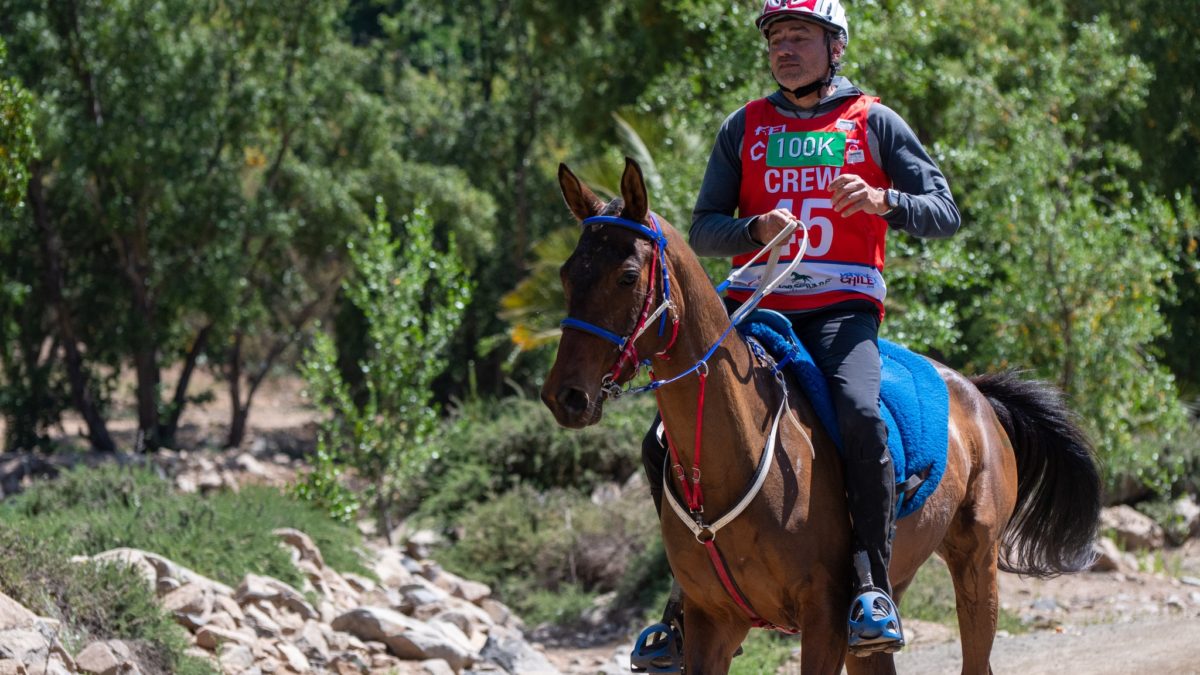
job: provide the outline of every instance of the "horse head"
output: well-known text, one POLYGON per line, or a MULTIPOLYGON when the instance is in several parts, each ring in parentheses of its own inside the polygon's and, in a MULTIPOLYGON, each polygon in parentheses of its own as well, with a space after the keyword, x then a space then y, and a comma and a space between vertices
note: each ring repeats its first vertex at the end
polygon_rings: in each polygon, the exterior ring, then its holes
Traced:
POLYGON ((541 398, 562 426, 579 429, 600 421, 603 403, 609 391, 635 376, 641 356, 663 351, 670 343, 671 329, 661 335, 656 326, 646 326, 657 302, 666 302, 665 252, 669 226, 651 212, 642 173, 636 162, 627 158, 621 185, 621 197, 605 204, 564 165, 559 166, 559 184, 568 208, 583 228, 575 250, 559 270, 567 305, 567 316, 554 365, 542 389, 541 398), (650 328, 638 335, 642 327, 650 328))

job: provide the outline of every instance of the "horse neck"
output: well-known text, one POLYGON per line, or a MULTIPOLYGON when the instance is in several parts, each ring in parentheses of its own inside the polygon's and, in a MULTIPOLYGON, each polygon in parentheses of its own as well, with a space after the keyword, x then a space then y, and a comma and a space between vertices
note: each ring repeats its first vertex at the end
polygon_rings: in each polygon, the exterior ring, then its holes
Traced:
MULTIPOLYGON (((777 401, 758 375, 758 364, 744 341, 735 331, 730 331, 707 362, 708 372, 705 382, 703 411, 699 413, 700 379, 698 375, 689 375, 656 391, 660 412, 687 475, 691 476, 697 420, 702 419, 703 436, 700 443, 702 483, 706 501, 718 513, 734 504, 753 474, 765 442, 764 424, 777 401)), ((724 306, 696 257, 680 242, 670 258, 671 273, 679 296, 677 300, 680 321, 679 336, 667 360, 654 359, 655 376, 664 379, 683 373, 703 357, 730 325, 724 306)))

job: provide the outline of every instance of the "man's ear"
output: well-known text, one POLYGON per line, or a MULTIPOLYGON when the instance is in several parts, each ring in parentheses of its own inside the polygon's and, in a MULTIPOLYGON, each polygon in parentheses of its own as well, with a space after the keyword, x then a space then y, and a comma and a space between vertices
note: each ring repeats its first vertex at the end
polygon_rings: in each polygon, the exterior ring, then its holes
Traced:
POLYGON ((577 220, 581 220, 597 215, 602 211, 604 204, 592 191, 577 178, 565 164, 560 164, 558 174, 560 189, 568 207, 577 220))
POLYGON ((643 175, 639 165, 632 158, 626 157, 626 166, 621 181, 621 191, 624 203, 621 217, 639 223, 644 220, 649 210, 648 200, 643 175))

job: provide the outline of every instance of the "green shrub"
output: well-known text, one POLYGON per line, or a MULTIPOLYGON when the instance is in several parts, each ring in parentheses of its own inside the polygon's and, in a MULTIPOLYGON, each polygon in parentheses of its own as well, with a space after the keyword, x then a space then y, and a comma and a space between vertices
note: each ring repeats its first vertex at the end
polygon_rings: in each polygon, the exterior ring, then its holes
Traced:
POLYGON ((147 469, 109 465, 95 469, 77 468, 54 480, 35 483, 29 490, 0 504, 0 520, 35 540, 52 542, 68 555, 94 554, 117 547, 132 547, 157 553, 218 581, 236 586, 247 572, 271 576, 297 586, 303 579, 271 530, 292 526, 310 535, 321 550, 328 565, 341 570, 368 574, 357 553, 358 535, 354 528, 337 523, 320 509, 290 497, 271 487, 251 486, 236 492, 219 492, 205 497, 172 493, 170 484, 147 469))
POLYGON ((554 490, 541 494, 529 486, 522 486, 469 509, 460 520, 461 538, 437 557, 451 571, 490 583, 500 599, 530 621, 556 616, 569 620, 563 602, 581 610, 594 594, 615 590, 627 576, 631 565, 659 537, 652 507, 646 495, 633 495, 599 506, 577 491, 554 490), (546 593, 568 592, 568 598, 550 601, 546 593))
POLYGON ((576 488, 588 492, 604 482, 623 481, 641 468, 640 455, 641 441, 655 414, 654 399, 646 396, 607 405, 602 423, 579 431, 560 428, 542 402, 514 397, 493 401, 472 401, 461 406, 434 441, 433 460, 410 498, 412 507, 444 523, 452 523, 459 512, 520 484, 543 490, 576 488))
POLYGON ((197 673, 214 673, 206 662, 183 655, 189 642, 183 630, 162 610, 153 591, 137 571, 122 564, 70 563, 68 553, 37 535, 21 531, 11 523, 0 523, 0 591, 37 614, 62 621, 63 630, 60 636, 68 650, 74 653, 91 641, 113 639, 135 641, 140 645, 138 660, 152 672, 197 673))
MULTIPOLYGON (((435 244, 435 220, 421 207, 394 225, 389 221, 381 198, 377 198, 377 214, 361 234, 347 244, 353 272, 342 282, 342 294, 360 313, 365 332, 364 350, 349 378, 339 369, 339 355, 332 336, 317 332, 301 366, 309 397, 322 413, 319 447, 330 458, 352 466, 366 486, 366 496, 389 543, 392 529, 391 512, 426 462, 427 439, 437 430, 440 409, 434 398, 433 382, 446 369, 446 350, 459 325, 473 288, 451 235, 442 251, 435 244)), ((331 462, 307 477, 313 489, 299 493, 316 497, 337 515, 350 505, 338 488, 331 462)))

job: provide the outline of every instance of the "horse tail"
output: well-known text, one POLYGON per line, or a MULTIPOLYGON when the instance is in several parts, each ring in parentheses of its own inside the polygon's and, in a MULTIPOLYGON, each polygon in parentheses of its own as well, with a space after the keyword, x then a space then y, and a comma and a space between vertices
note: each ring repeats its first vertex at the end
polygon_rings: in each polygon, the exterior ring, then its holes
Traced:
POLYGON ((1022 379, 1011 370, 972 378, 973 383, 990 402, 1014 449, 1018 473, 1017 505, 1003 535, 999 560, 1000 570, 1042 578, 1087 569, 1094 560, 1092 544, 1097 532, 1101 500, 1100 476, 1093 449, 1058 390, 1045 382, 1022 379))

